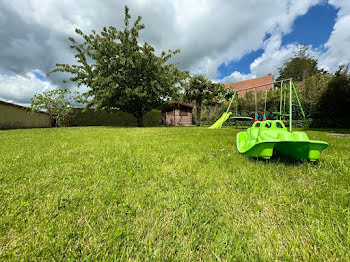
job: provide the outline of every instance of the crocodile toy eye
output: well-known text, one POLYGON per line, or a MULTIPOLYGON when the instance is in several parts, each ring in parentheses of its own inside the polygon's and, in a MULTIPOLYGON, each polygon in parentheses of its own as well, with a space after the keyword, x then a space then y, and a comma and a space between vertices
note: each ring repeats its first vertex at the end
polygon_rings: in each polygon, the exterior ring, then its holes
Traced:
POLYGON ((271 128, 272 125, 271 122, 267 122, 265 125, 266 128, 271 128))
POLYGON ((278 122, 276 122, 276 127, 279 128, 283 128, 282 124, 278 122))

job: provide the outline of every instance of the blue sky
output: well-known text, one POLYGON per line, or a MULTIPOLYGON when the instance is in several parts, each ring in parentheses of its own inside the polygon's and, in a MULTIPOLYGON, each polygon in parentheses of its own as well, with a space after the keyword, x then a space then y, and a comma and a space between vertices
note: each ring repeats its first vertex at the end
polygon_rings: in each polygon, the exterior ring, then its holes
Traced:
MULTIPOLYGON (((293 24, 291 32, 282 37, 282 46, 294 43, 312 45, 312 47, 320 51, 324 51, 324 45, 329 38, 336 20, 338 9, 327 3, 323 3, 311 7, 305 15, 297 17, 293 24)), ((226 65, 224 63, 219 66, 219 75, 218 80, 230 75, 234 71, 238 71, 244 74, 251 74, 250 67, 252 62, 263 54, 264 50, 261 48, 245 55, 239 60, 232 61, 226 65)), ((265 38, 265 39, 271 37, 268 33, 265 38)))
POLYGON ((37 79, 42 80, 40 81, 45 81, 46 79, 45 75, 39 72, 35 71, 33 73, 37 79))

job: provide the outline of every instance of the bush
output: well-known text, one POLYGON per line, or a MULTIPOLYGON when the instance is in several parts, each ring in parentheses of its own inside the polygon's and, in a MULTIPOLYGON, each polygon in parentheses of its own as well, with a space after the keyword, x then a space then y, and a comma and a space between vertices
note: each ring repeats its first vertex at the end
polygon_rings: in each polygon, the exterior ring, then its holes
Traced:
POLYGON ((339 69, 328 83, 326 89, 322 94, 318 102, 317 106, 317 110, 314 114, 315 119, 318 119, 313 126, 319 126, 320 124, 324 127, 350 127, 350 116, 349 112, 350 98, 350 74, 347 67, 342 66, 339 69))
MULTIPOLYGON (((75 108, 77 109, 73 109, 70 115, 70 125, 73 126, 137 126, 136 118, 132 115, 121 111, 115 110, 108 112, 104 110, 85 109, 79 108, 75 108)), ((146 113, 144 117, 144 121, 146 126, 156 126, 160 125, 161 119, 159 110, 153 110, 147 113, 146 113)))
POLYGON ((147 112, 144 116, 144 125, 147 126, 158 126, 162 125, 161 115, 161 111, 159 110, 153 110, 149 112, 147 112))

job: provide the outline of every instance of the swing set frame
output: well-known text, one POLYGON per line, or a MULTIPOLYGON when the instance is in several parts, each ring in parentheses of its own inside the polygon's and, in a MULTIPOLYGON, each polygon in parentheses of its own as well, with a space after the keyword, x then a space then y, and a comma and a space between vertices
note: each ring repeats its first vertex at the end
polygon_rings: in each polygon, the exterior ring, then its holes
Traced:
MULTIPOLYGON (((229 105, 226 111, 226 115, 228 113, 231 107, 234 100, 236 99, 235 104, 235 114, 232 119, 237 119, 254 120, 250 117, 244 117, 238 116, 238 92, 246 91, 254 89, 255 95, 255 102, 256 106, 255 111, 257 117, 257 88, 265 87, 266 96, 267 96, 267 87, 273 85, 273 88, 276 88, 276 84, 280 83, 280 90, 280 108, 279 112, 273 112, 273 114, 278 115, 280 121, 286 121, 285 117, 289 116, 289 131, 292 132, 292 126, 293 106, 299 107, 305 123, 305 127, 308 128, 308 123, 294 84, 292 78, 281 80, 270 83, 251 87, 238 90, 235 90, 229 105), (296 99, 297 104, 293 104, 293 93, 296 99), (289 104, 289 111, 287 114, 286 108, 287 104, 289 104), (287 103, 286 99, 288 94, 289 98, 289 103, 287 103)), ((264 115, 266 111, 266 97, 265 98, 265 109, 264 115)))

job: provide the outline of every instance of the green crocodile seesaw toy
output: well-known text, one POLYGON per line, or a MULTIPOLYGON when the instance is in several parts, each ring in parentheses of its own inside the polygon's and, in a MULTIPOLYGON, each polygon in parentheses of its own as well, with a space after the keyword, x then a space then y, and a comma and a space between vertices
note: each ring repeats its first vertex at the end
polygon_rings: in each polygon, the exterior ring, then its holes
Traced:
POLYGON ((267 120, 265 121, 256 121, 252 127, 248 128, 246 132, 241 132, 237 134, 236 142, 238 151, 243 154, 252 157, 268 159, 272 156, 275 151, 284 156, 298 160, 304 160, 315 161, 319 159, 321 151, 327 147, 328 143, 321 141, 314 141, 309 139, 306 133, 297 131, 293 132, 289 132, 282 121, 278 120, 267 120))

